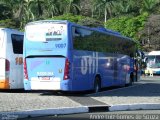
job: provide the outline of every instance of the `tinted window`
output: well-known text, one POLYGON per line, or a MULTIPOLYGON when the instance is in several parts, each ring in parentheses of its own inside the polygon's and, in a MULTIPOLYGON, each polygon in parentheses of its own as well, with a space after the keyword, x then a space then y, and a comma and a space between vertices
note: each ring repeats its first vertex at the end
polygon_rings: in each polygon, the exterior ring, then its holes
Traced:
POLYGON ((15 54, 23 54, 23 35, 12 34, 11 37, 12 41, 13 51, 15 54))
POLYGON ((126 39, 128 38, 119 37, 114 35, 106 34, 96 31, 89 30, 82 28, 78 27, 74 27, 72 28, 73 44, 73 48, 79 50, 84 50, 93 51, 102 52, 115 53, 126 54, 132 57, 133 57, 134 53, 136 49, 134 42, 126 39))

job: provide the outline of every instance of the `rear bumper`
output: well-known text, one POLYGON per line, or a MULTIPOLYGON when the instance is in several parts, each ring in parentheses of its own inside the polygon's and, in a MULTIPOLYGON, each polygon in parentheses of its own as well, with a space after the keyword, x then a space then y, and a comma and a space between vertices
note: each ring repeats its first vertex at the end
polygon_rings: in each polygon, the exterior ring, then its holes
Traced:
POLYGON ((31 89, 34 90, 61 90, 60 83, 61 82, 56 82, 48 81, 50 82, 43 81, 39 82, 41 81, 31 81, 31 89))
POLYGON ((10 89, 9 80, 10 79, 6 79, 4 80, 0 80, 0 89, 10 89))
POLYGON ((24 80, 24 89, 27 90, 54 90, 58 91, 56 90, 60 91, 58 90, 63 91, 72 91, 71 83, 70 80, 55 81, 45 81, 33 80, 29 81, 31 80, 24 80))

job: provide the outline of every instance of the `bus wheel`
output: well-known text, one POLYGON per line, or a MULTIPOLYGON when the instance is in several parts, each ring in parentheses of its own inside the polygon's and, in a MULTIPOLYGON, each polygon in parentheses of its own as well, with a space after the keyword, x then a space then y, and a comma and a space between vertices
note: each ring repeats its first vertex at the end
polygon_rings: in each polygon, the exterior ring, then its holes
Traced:
POLYGON ((132 86, 133 82, 133 75, 131 75, 129 80, 129 84, 128 82, 125 86, 132 86))
POLYGON ((131 75, 130 78, 129 86, 133 85, 134 77, 135 76, 131 75))
POLYGON ((101 87, 100 79, 97 75, 95 78, 94 87, 94 92, 96 93, 100 91, 101 87))

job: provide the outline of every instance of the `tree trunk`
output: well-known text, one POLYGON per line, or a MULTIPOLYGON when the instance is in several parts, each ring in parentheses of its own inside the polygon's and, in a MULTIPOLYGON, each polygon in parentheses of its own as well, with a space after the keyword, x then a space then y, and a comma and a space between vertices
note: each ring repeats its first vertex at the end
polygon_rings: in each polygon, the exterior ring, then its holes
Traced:
POLYGON ((107 9, 105 7, 105 14, 104 18, 105 16, 105 22, 104 20, 105 24, 107 20, 107 9))

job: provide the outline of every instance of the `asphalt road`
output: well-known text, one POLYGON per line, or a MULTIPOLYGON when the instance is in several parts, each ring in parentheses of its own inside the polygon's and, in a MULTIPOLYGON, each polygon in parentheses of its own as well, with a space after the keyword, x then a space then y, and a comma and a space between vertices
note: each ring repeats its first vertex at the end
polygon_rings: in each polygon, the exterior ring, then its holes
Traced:
MULTIPOLYGON (((89 106, 100 105, 105 106, 109 105, 125 104, 146 103, 160 103, 160 76, 156 76, 152 77, 142 77, 142 80, 136 83, 132 86, 119 88, 109 88, 105 89, 101 92, 96 94, 90 92, 82 93, 57 93, 40 91, 32 92, 34 91, 29 92, 23 91, 0 91, 0 112, 13 111, 19 111, 30 110, 45 109, 56 108, 56 109, 68 107, 74 107, 89 106)), ((5 118, 8 120, 7 118, 8 116, 12 118, 16 118, 19 116, 8 114, 3 113, 0 117, 1 118, 5 118)), ((89 114, 85 114, 77 116, 75 116, 79 114, 75 114, 75 115, 68 116, 70 115, 65 115, 66 117, 69 116, 69 117, 73 116, 73 119, 80 117, 82 120, 84 116, 89 114)), ((54 119, 59 119, 59 116, 62 120, 64 115, 60 116, 54 115, 51 117, 46 117, 46 119, 50 118, 54 117, 54 119)), ((96 110, 97 113, 100 109, 96 110)))

